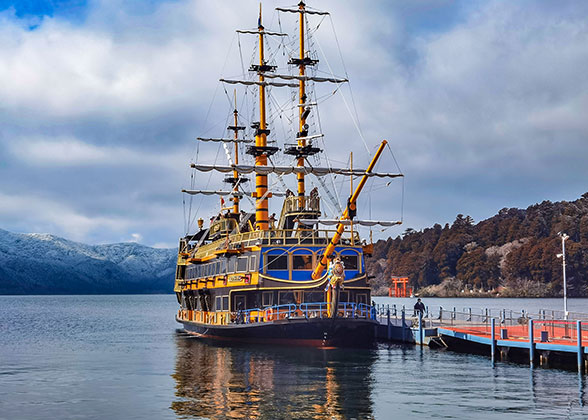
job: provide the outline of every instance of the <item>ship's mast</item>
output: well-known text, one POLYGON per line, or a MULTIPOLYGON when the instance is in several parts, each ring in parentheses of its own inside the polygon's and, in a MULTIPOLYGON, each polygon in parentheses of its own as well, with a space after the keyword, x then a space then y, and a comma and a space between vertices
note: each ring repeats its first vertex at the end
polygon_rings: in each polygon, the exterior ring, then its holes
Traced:
MULTIPOLYGON (((302 148, 306 146, 306 142, 307 130, 305 129, 307 113, 305 108, 306 98, 306 89, 304 77, 305 75, 305 64, 304 60, 305 56, 304 28, 305 16, 305 4, 302 0, 298 6, 300 11, 299 16, 299 57, 300 61, 299 68, 299 74, 301 77, 299 81, 299 130, 297 143, 299 148, 302 148)), ((305 182, 305 175, 302 173, 297 173, 297 189, 299 200, 299 208, 304 208, 305 182)), ((304 166, 304 156, 299 156, 297 160, 297 166, 301 167, 304 166)))
MULTIPOLYGON (((268 200, 267 196, 268 180, 267 174, 256 174, 256 228, 260 230, 268 230, 269 226, 268 215, 268 200)), ((262 151, 267 147, 267 136, 268 132, 266 124, 266 117, 265 88, 263 71, 259 71, 259 94, 260 116, 259 128, 256 130, 255 141, 256 148, 262 151)), ((265 65, 264 54, 264 28, 262 24, 262 10, 260 5, 260 10, 258 22, 259 40, 259 68, 263 69, 265 65)), ((256 154, 255 161, 255 166, 267 166, 267 153, 256 154)))
MULTIPOLYGON (((238 120, 238 112, 237 107, 236 90, 234 93, 234 98, 235 106, 233 114, 234 114, 234 124, 233 128, 235 141, 234 144, 234 154, 235 152, 234 160, 234 164, 238 166, 238 135, 239 131, 238 120)), ((233 213, 239 215, 239 196, 236 194, 234 194, 232 198, 233 202, 233 213)), ((234 169, 233 174, 234 179, 238 180, 239 176, 238 172, 234 169)), ((238 192, 238 183, 236 182, 233 187, 233 191, 236 193, 238 192)))

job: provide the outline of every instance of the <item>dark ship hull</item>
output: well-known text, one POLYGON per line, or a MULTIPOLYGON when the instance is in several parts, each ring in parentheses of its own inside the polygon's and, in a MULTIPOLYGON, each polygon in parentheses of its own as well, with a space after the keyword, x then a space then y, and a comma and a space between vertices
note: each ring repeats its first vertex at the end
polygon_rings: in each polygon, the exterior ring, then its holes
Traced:
POLYGON ((184 320, 177 318, 175 319, 183 325, 185 331, 198 337, 222 341, 278 345, 292 345, 324 348, 329 347, 372 347, 375 343, 375 331, 376 321, 370 319, 328 318, 276 320, 272 322, 249 324, 214 325, 184 320))

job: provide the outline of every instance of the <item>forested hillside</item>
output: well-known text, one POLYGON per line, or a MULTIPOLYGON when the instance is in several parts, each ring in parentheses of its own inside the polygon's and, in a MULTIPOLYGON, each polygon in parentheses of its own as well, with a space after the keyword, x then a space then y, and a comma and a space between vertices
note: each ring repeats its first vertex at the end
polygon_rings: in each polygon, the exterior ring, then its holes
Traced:
POLYGON ((566 245, 568 296, 588 296, 588 192, 579 199, 571 202, 542 202, 526 209, 504 208, 496 216, 475 224, 471 217, 459 214, 451 225, 442 226, 438 224, 421 231, 407 229, 401 236, 374 244, 374 255, 368 261, 374 291, 378 294, 387 294, 390 276, 408 276, 414 289, 424 295, 453 296, 499 295, 504 296, 560 296, 563 290, 562 261, 556 255, 561 252, 561 239, 557 232, 564 232, 569 235, 566 245))

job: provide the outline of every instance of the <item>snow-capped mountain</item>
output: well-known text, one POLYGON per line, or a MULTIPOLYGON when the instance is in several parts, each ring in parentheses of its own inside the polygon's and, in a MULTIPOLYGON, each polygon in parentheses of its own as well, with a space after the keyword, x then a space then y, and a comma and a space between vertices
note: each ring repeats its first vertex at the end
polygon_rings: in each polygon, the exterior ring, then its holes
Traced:
POLYGON ((16 234, 0 229, 0 294, 134 293, 167 293, 173 291, 174 273, 177 254, 176 249, 156 249, 134 243, 123 243, 103 245, 88 245, 71 241, 48 234, 16 234))

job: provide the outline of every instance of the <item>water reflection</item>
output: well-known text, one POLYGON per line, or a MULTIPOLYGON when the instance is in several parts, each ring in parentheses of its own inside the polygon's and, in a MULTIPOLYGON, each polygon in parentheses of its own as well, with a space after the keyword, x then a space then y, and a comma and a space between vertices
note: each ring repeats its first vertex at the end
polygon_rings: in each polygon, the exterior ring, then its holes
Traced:
POLYGON ((586 405, 585 400, 585 378, 583 372, 579 371, 578 373, 579 385, 579 403, 580 407, 584 407, 586 405))
POLYGON ((373 418, 372 390, 374 381, 373 365, 377 358, 376 350, 350 350, 346 349, 322 350, 318 349, 246 346, 225 346, 190 338, 178 333, 176 337, 177 351, 174 377, 176 384, 176 398, 170 406, 180 418, 191 418, 195 417, 216 419, 233 418, 301 418, 322 419, 373 418))

